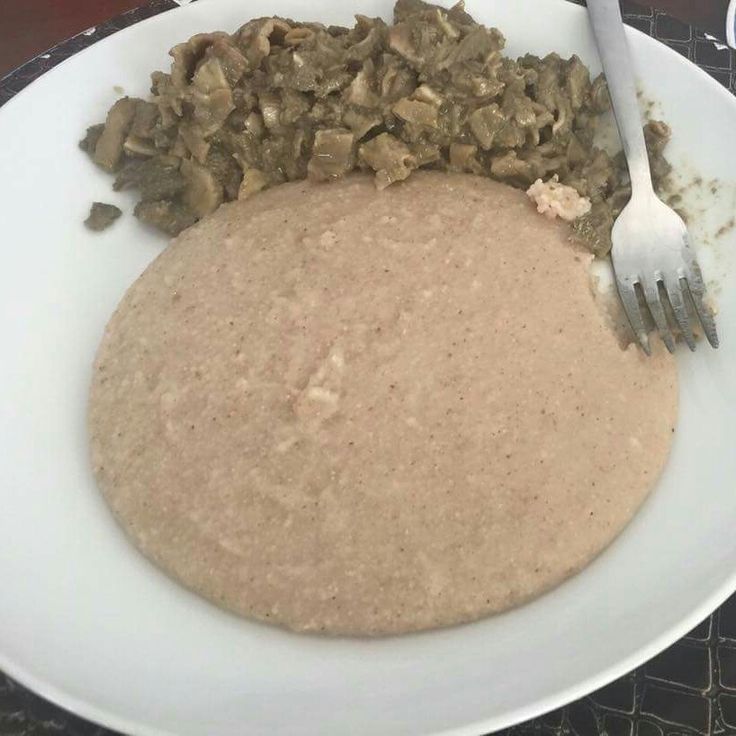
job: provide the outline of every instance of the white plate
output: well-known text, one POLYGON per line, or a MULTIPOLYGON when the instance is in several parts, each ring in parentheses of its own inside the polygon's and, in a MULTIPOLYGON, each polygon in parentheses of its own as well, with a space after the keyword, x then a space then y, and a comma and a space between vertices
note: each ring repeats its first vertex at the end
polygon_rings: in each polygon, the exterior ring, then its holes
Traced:
MULTIPOLYGON (((128 214, 103 236, 89 235, 81 224, 92 198, 131 205, 130 198, 110 192, 110 179, 95 169, 75 145, 86 125, 101 119, 119 84, 130 94, 146 94, 149 71, 167 66, 166 49, 197 31, 235 28, 250 16, 273 14, 349 24, 352 12, 390 16, 389 1, 205 0, 148 20, 98 43, 42 77, 0 110, 0 217, 3 245, 0 272, 0 387, 0 667, 41 694, 94 720, 134 734, 218 735, 269 734, 479 734, 526 719, 591 691, 650 657, 694 626, 736 588, 736 454, 731 446, 736 428, 736 377, 732 371, 736 349, 735 233, 702 250, 707 274, 721 282, 719 325, 723 349, 681 355, 682 411, 672 459, 657 490, 621 538, 588 569, 542 599, 508 614, 445 631, 374 641, 319 639, 235 619, 183 590, 154 569, 125 541, 96 491, 87 462, 84 416, 91 361, 104 324, 125 288, 164 245, 128 214)), ((676 132, 670 156, 679 169, 730 182, 736 169, 736 101, 711 79, 672 51, 636 32, 629 33, 637 67, 676 132)), ((468 10, 507 33, 510 53, 576 52, 596 67, 584 10, 557 0, 474 0, 468 10)), ((729 219, 736 203, 733 184, 726 184, 704 204, 695 232, 701 238, 729 219)))

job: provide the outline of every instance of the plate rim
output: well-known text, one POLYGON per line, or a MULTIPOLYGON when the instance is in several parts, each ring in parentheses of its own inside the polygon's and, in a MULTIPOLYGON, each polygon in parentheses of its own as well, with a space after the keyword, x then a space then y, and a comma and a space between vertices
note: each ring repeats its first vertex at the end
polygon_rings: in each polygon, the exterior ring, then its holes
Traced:
MULTIPOLYGON (((515 726, 573 702, 618 679, 651 659, 679 640, 721 606, 736 590, 736 567, 720 586, 678 623, 672 625, 647 644, 596 674, 534 702, 503 714, 429 733, 426 736, 476 736, 515 726)), ((137 736, 178 736, 175 732, 161 729, 120 715, 89 700, 74 695, 12 660, 0 650, 0 671, 22 686, 67 712, 109 729, 137 736)), ((126 33, 140 24, 183 9, 192 3, 176 0, 162 0, 174 3, 169 7, 163 7, 116 29, 114 24, 126 16, 152 9, 148 4, 124 12, 94 27, 105 35, 94 38, 50 67, 35 74, 32 79, 3 102, 0 97, 0 112, 33 86, 38 79, 64 66, 67 61, 120 33, 126 33)), ((0 78, 0 88, 26 67, 43 59, 48 54, 65 50, 71 43, 89 35, 87 31, 82 31, 33 57, 0 78)), ((694 62, 684 59, 685 63, 695 70, 701 83, 716 91, 727 104, 736 107, 736 96, 694 62)), ((666 44, 634 27, 627 24, 626 35, 647 39, 642 42, 664 48, 667 55, 681 65, 683 57, 666 44)), ((534 0, 554 6, 560 12, 575 14, 586 13, 586 8, 574 1, 562 3, 557 0, 534 0)))

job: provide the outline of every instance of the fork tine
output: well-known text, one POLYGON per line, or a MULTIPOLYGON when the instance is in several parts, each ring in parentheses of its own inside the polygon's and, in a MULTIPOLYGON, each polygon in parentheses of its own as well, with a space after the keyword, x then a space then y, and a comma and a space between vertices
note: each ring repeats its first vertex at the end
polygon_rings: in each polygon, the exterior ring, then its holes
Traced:
POLYGON ((681 333, 691 351, 694 351, 696 347, 694 336, 690 324, 690 319, 685 304, 685 298, 679 278, 666 278, 663 282, 665 290, 669 299, 677 323, 681 333))
POLYGON ((624 309, 633 330, 642 348, 647 355, 651 354, 648 336, 641 313, 635 287, 638 280, 633 277, 620 278, 616 275, 616 281, 619 293, 624 309))
POLYGON ((714 317, 711 310, 704 302, 705 291, 699 269, 697 269, 693 279, 682 277, 680 281, 686 288, 689 292, 691 299, 708 341, 713 348, 718 348, 719 344, 719 340, 716 328, 714 317))
POLYGON ((674 353, 675 348, 675 344, 660 297, 657 279, 640 283, 647 304, 649 308, 660 335, 670 353, 674 353))
POLYGON ((713 348, 718 348, 719 342, 714 317, 711 309, 705 305, 705 285, 701 270, 693 252, 687 249, 685 253, 686 271, 680 274, 680 282, 685 281, 686 289, 690 296, 707 338, 713 348))

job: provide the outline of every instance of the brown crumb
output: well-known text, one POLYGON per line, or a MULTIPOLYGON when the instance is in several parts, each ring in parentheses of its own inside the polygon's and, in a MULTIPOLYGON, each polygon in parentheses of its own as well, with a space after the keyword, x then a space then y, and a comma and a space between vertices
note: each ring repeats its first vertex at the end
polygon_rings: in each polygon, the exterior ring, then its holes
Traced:
POLYGON ((118 207, 110 204, 99 202, 93 202, 88 218, 83 222, 87 228, 93 231, 101 231, 113 224, 115 220, 119 218, 122 212, 118 207))
POLYGON ((728 221, 721 226, 716 232, 715 236, 720 237, 728 233, 736 227, 736 217, 731 217, 728 221))

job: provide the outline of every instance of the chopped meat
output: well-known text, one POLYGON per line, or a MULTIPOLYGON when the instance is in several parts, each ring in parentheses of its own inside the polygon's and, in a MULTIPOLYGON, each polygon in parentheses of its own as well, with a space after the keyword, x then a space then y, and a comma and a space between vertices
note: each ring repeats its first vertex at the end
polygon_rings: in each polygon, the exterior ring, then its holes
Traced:
MULTIPOLYGON (((150 101, 123 97, 111 107, 104 125, 90 127, 80 145, 103 169, 116 172, 115 188, 134 187, 141 192, 140 218, 171 233, 211 212, 221 204, 283 182, 303 178, 328 181, 358 168, 375 172, 375 184, 381 188, 405 179, 418 168, 468 172, 493 178, 525 190, 537 180, 554 184, 554 203, 547 211, 572 211, 558 199, 586 198, 592 208, 575 219, 576 228, 592 251, 599 255, 610 249, 610 224, 630 196, 626 164, 595 146, 596 124, 611 104, 603 76, 592 79, 581 59, 552 53, 542 58, 529 54, 515 60, 503 55, 504 39, 500 31, 480 25, 457 4, 449 10, 418 0, 397 0, 393 24, 359 15, 351 29, 273 17, 250 20, 234 33, 200 33, 172 48, 170 72, 153 72, 150 101)), ((662 154, 671 133, 663 122, 651 122, 644 128, 655 185, 663 183, 671 168, 662 154)))
POLYGON ((88 216, 84 223, 87 228, 94 231, 102 231, 110 226, 121 216, 122 212, 118 207, 110 204, 99 202, 93 202, 88 216))

